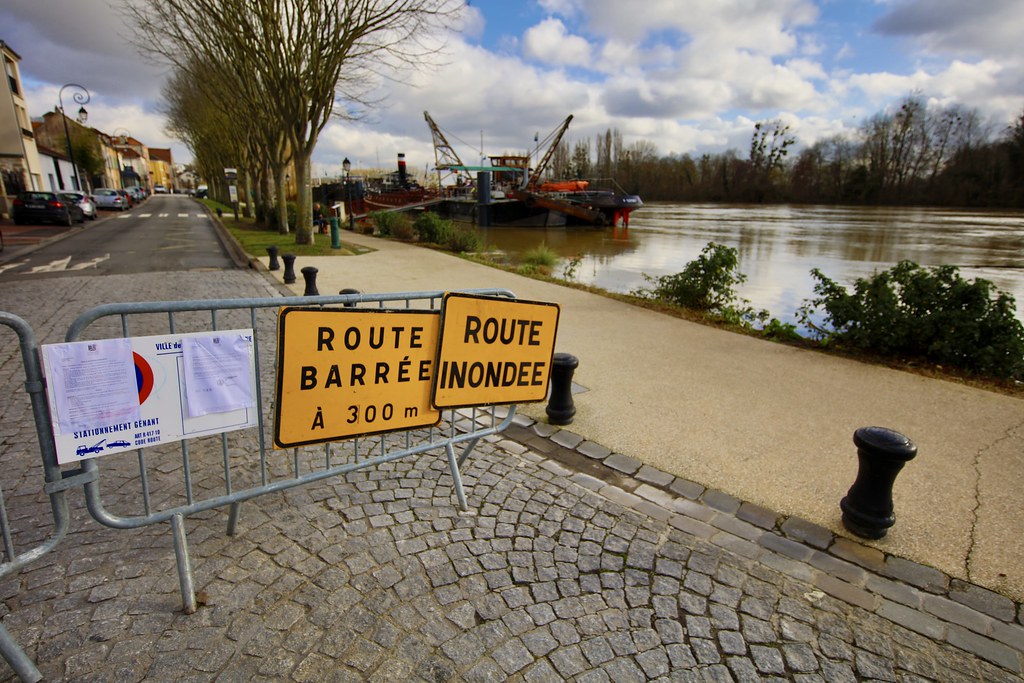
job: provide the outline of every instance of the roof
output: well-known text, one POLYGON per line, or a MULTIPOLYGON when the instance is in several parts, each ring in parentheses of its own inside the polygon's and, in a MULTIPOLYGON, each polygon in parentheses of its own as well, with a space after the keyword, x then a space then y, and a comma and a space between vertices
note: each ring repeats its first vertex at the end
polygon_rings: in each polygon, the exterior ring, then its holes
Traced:
POLYGON ((5 40, 0 40, 0 49, 6 50, 8 52, 12 55, 20 62, 22 58, 5 40))
POLYGON ((523 172, 527 169, 520 167, 496 166, 477 166, 455 165, 445 165, 438 167, 441 170, 448 170, 472 172, 523 172))
POLYGON ((149 155, 151 160, 155 159, 161 161, 168 163, 173 163, 172 153, 170 148, 157 148, 149 147, 149 155))

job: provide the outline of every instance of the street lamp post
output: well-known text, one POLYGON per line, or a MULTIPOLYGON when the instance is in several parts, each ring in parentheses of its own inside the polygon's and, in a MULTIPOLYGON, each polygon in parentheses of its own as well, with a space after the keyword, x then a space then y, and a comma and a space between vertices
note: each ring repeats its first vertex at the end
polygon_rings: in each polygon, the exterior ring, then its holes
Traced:
POLYGON ((77 116, 77 120, 80 124, 84 124, 87 120, 89 114, 83 105, 90 101, 91 97, 87 89, 80 85, 73 83, 63 85, 58 93, 59 105, 64 127, 69 157, 72 164, 77 191, 82 191, 82 186, 77 166, 75 161, 65 112, 62 100, 63 91, 67 88, 72 88, 76 90, 73 93, 73 100, 81 105, 77 116))
POLYGON ((349 179, 350 177, 349 173, 351 169, 351 162, 347 157, 342 161, 342 166, 344 174, 345 200, 346 212, 349 222, 350 230, 354 231, 355 228, 354 219, 351 208, 352 204, 351 199, 350 183, 349 179))

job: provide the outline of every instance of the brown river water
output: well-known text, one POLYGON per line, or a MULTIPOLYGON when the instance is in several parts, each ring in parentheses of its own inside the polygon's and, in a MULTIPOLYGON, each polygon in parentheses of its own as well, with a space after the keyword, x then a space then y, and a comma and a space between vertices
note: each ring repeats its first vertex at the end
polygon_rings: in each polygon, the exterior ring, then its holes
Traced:
POLYGON ((766 309, 780 321, 797 324, 797 309, 813 295, 812 267, 851 290, 855 280, 892 267, 903 259, 925 266, 955 265, 965 278, 985 278, 1016 298, 1018 318, 1024 317, 1024 212, 987 212, 918 208, 775 205, 737 205, 654 203, 632 214, 629 228, 591 230, 564 228, 499 228, 479 229, 486 243, 514 256, 543 243, 564 257, 552 274, 561 277, 570 258, 581 257, 574 280, 617 292, 628 292, 646 285, 644 274, 656 277, 680 272, 711 241, 738 249, 739 268, 748 278, 737 290, 755 309, 766 309))

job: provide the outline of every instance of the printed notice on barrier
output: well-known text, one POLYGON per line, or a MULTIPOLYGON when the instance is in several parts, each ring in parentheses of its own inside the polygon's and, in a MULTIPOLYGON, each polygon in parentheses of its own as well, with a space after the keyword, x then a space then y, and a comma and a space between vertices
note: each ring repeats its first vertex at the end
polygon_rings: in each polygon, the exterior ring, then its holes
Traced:
POLYGON ((51 413, 58 416, 54 423, 54 440, 60 464, 182 440, 256 426, 259 417, 255 408, 237 395, 216 404, 219 411, 198 415, 186 393, 187 378, 184 348, 198 338, 200 345, 213 344, 212 339, 229 340, 233 348, 229 362, 208 364, 198 372, 198 388, 226 380, 251 388, 256 386, 252 329, 225 331, 153 336, 47 345, 42 347, 51 413), (75 417, 61 420, 61 412, 75 417))
POLYGON ((190 337, 183 339, 183 357, 185 372, 185 383, 189 415, 193 417, 253 407, 255 404, 250 380, 251 342, 243 334, 190 337))
POLYGON ((449 292, 444 298, 441 313, 441 330, 431 403, 438 409, 542 401, 546 398, 560 309, 558 304, 505 299, 449 292))
POLYGON ((439 315, 437 311, 283 308, 279 315, 278 361, 274 445, 279 449, 401 430, 432 426, 440 422, 440 413, 430 405, 430 393, 439 327, 439 315))
POLYGON ((109 339, 43 346, 44 362, 52 371, 52 376, 47 379, 51 394, 55 397, 54 408, 55 426, 64 432, 86 428, 92 424, 106 422, 120 422, 139 419, 140 407, 136 386, 131 344, 128 339, 109 339))

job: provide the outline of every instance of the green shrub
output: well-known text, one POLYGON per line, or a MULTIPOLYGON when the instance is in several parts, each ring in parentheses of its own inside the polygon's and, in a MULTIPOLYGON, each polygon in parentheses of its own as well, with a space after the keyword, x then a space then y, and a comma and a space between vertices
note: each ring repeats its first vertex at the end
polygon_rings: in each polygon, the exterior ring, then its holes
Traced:
POLYGON ((810 272, 817 281, 814 290, 818 297, 805 303, 800 312, 802 322, 827 343, 839 342, 857 349, 886 355, 916 357, 990 376, 1005 378, 1024 378, 1024 326, 1015 316, 1015 301, 1011 295, 996 290, 991 282, 980 278, 970 281, 962 278, 955 266, 943 266, 925 269, 909 261, 904 261, 887 271, 856 280, 852 294, 816 269, 810 272), (820 307, 823 311, 824 327, 816 326, 813 322, 820 307))
POLYGON ((672 304, 706 312, 725 313, 736 301, 734 286, 745 281, 746 276, 738 270, 737 249, 714 243, 709 241, 698 258, 688 263, 681 273, 653 278, 645 274, 645 279, 654 285, 652 289, 641 289, 634 293, 641 296, 658 299, 672 304))
POLYGON ((520 259, 522 263, 532 265, 540 269, 550 271, 557 263, 560 259, 560 255, 543 243, 524 252, 520 259))
POLYGON ((451 226, 445 240, 444 246, 451 251, 458 253, 470 253, 480 251, 482 247, 482 241, 479 235, 473 227, 462 225, 451 226))
POLYGON ((445 219, 434 213, 428 211, 424 211, 419 214, 413 222, 412 227, 419 240, 423 242, 438 244, 445 244, 449 234, 453 230, 453 225, 452 221, 445 219))
POLYGON ((370 218, 376 227, 376 231, 378 235, 385 237, 397 236, 397 233, 404 232, 411 235, 411 229, 408 227, 409 219, 400 212, 380 210, 371 213, 370 218))
POLYGON ((579 268, 583 260, 583 254, 579 253, 574 256, 563 265, 562 278, 568 281, 575 280, 579 268))

